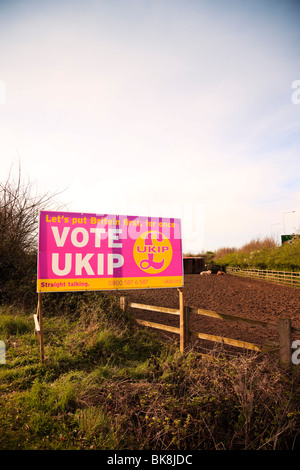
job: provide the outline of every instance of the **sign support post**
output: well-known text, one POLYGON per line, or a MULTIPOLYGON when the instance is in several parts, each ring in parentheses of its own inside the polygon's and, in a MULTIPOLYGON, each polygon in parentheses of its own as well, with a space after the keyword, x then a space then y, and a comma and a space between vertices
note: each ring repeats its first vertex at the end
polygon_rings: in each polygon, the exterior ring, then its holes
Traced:
POLYGON ((183 353, 186 348, 186 322, 184 304, 184 299, 183 290, 182 288, 178 288, 179 296, 179 301, 180 321, 180 352, 183 353))
POLYGON ((40 349, 40 356, 41 362, 43 365, 44 361, 44 348, 43 327, 43 322, 42 301, 42 293, 39 292, 38 295, 37 314, 33 314, 35 325, 35 332, 38 336, 39 337, 40 349))

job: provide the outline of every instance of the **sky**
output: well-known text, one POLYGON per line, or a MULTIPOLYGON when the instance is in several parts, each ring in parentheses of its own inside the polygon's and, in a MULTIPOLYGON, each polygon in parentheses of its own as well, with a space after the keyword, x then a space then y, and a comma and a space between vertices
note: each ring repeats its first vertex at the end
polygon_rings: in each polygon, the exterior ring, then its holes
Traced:
POLYGON ((300 1, 253 0, 69 0, 0 0, 0 180, 5 181, 9 173, 17 174, 20 165, 23 178, 32 182, 39 194, 59 193, 56 198, 63 210, 87 213, 171 217, 181 218, 184 252, 199 253, 225 247, 240 247, 254 238, 274 237, 279 243, 280 234, 298 232, 300 225, 300 66, 299 56, 300 34, 300 1))

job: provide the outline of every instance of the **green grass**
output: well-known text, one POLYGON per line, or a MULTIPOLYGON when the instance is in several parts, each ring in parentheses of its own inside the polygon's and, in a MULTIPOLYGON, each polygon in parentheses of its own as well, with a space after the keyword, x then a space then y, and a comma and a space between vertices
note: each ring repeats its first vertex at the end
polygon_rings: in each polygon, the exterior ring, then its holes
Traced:
POLYGON ((299 373, 297 368, 290 372, 285 371, 269 359, 256 356, 241 356, 228 359, 220 352, 214 352, 207 358, 192 350, 183 355, 170 343, 164 343, 153 331, 140 328, 122 311, 113 297, 80 296, 78 302, 66 298, 52 310, 44 308, 44 328, 45 364, 40 363, 38 339, 34 334, 33 313, 4 308, 0 309, 0 339, 6 343, 6 364, 0 364, 0 449, 79 450, 83 449, 118 450, 126 449, 179 450, 246 449, 293 449, 299 446, 299 373))

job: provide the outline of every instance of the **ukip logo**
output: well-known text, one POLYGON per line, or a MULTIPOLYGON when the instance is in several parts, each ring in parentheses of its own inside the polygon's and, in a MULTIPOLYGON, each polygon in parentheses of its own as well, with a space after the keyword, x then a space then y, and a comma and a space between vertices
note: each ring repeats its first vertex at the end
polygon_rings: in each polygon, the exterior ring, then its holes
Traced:
POLYGON ((149 274, 156 274, 165 270, 169 265, 172 259, 172 247, 168 238, 160 232, 152 231, 141 233, 136 241, 133 248, 133 253, 134 259, 138 267, 143 271, 149 274))

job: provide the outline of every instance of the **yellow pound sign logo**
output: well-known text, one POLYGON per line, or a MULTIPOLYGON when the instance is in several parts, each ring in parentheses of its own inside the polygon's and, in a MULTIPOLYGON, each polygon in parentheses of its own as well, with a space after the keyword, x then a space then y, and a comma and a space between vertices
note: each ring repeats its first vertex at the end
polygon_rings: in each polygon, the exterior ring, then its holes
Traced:
POLYGON ((145 232, 139 236, 134 245, 133 252, 134 259, 138 267, 143 271, 150 274, 156 274, 165 270, 169 265, 172 259, 172 247, 168 238, 160 232, 152 231, 145 232))

